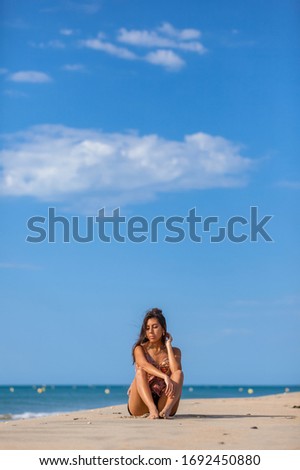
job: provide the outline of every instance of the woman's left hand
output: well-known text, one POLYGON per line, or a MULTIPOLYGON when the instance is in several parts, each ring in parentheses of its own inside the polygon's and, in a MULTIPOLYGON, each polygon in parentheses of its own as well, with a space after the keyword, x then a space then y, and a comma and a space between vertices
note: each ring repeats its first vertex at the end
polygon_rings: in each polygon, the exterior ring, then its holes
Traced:
POLYGON ((167 332, 166 335, 166 346, 168 345, 172 345, 171 344, 173 340, 173 339, 170 333, 167 332))

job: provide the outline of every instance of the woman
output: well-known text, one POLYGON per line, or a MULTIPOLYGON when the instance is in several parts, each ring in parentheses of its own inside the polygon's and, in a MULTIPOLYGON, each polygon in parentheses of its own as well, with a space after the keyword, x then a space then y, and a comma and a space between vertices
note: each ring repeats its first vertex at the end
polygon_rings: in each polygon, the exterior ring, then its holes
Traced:
POLYGON ((128 391, 129 398, 128 405, 128 410, 131 415, 140 416, 149 413, 149 419, 163 418, 167 419, 175 415, 179 404, 182 389, 183 379, 183 374, 181 366, 181 350, 172 346, 172 338, 171 334, 167 332, 166 319, 159 308, 154 308, 146 313, 143 322, 138 340, 133 347, 133 358, 136 368, 136 372, 135 377, 128 391))

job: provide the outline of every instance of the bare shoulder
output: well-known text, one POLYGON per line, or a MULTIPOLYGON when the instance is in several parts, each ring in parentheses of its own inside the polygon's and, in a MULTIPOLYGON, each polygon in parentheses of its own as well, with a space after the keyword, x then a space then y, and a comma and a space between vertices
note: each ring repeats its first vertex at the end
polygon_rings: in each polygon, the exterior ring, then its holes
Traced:
POLYGON ((173 351, 175 356, 181 356, 181 350, 177 347, 173 347, 173 351))
POLYGON ((143 355, 144 357, 145 353, 145 350, 143 346, 141 345, 137 345, 134 350, 134 354, 136 357, 136 355, 140 356, 143 355))
POLYGON ((138 345, 134 348, 134 352, 137 353, 144 352, 144 348, 140 345, 138 345))

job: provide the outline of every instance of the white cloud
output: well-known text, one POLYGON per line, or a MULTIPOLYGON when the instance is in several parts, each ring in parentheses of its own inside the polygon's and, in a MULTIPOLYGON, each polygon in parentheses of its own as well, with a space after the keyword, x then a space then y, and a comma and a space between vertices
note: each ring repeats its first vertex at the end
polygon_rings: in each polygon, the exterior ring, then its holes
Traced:
POLYGON ((136 47, 146 47, 151 48, 155 47, 164 48, 178 49, 195 52, 201 54, 206 53, 206 48, 198 41, 190 41, 199 37, 201 34, 199 30, 188 29, 178 30, 168 23, 164 23, 163 25, 155 30, 128 30, 125 28, 121 28, 118 33, 117 40, 123 43, 129 44, 136 47))
POLYGON ((188 51, 193 52, 200 54, 204 54, 207 51, 201 43, 195 41, 191 41, 189 42, 183 42, 179 43, 177 47, 182 50, 184 51, 188 51))
POLYGON ((103 41, 102 39, 98 37, 97 39, 92 39, 84 40, 80 41, 80 45, 91 49, 98 50, 105 52, 111 55, 116 56, 123 59, 132 60, 136 60, 137 56, 126 48, 120 47, 113 44, 112 43, 103 41))
POLYGON ((84 72, 86 70, 85 66, 82 64, 67 64, 62 67, 64 71, 77 72, 75 71, 84 72))
POLYGON ((0 175, 0 194, 4 196, 32 196, 42 200, 63 202, 74 206, 77 202, 86 205, 86 201, 95 201, 112 204, 136 203, 154 198, 161 192, 211 188, 234 187, 245 184, 247 175, 253 164, 250 159, 240 156, 240 147, 223 138, 202 133, 185 136, 182 141, 173 141, 165 139, 155 134, 142 136, 134 134, 106 133, 94 130, 68 128, 63 126, 45 125, 33 127, 28 130, 5 137, 4 148, 0 154, 0 162, 2 169, 0 175), (74 194, 81 195, 76 197, 74 202, 74 194))
POLYGON ((37 83, 46 83, 52 81, 51 77, 45 73, 44 72, 34 71, 20 71, 10 75, 9 79, 14 82, 18 82, 37 83))
POLYGON ((119 43, 125 43, 128 47, 121 47, 111 42, 106 41, 104 33, 99 33, 97 38, 88 39, 80 41, 79 44, 84 47, 104 52, 126 60, 134 60, 145 61, 154 65, 164 66, 167 71, 178 71, 187 63, 178 53, 179 50, 183 53, 190 52, 201 55, 208 51, 197 39, 201 36, 201 31, 194 29, 177 29, 169 23, 163 23, 161 26, 153 30, 140 30, 121 28, 118 31, 116 39, 119 43), (142 48, 152 49, 150 52, 143 56, 140 50, 142 48))
POLYGON ((154 52, 151 52, 145 56, 145 60, 150 63, 156 65, 164 66, 167 69, 172 71, 176 71, 182 68, 185 64, 185 62, 176 54, 171 50, 163 50, 161 49, 154 52))
POLYGON ((199 30, 188 28, 190 29, 185 29, 179 30, 175 28, 169 23, 165 22, 158 29, 157 27, 158 31, 169 36, 177 38, 183 40, 190 40, 199 38, 201 36, 201 32, 199 30))
POLYGON ((60 34, 66 36, 71 36, 75 34, 75 31, 71 29, 65 28, 64 28, 60 30, 60 34))
POLYGON ((135 46, 144 47, 171 47, 176 44, 174 41, 169 38, 159 36, 155 31, 139 30, 128 30, 125 28, 120 28, 117 38, 118 41, 135 46))

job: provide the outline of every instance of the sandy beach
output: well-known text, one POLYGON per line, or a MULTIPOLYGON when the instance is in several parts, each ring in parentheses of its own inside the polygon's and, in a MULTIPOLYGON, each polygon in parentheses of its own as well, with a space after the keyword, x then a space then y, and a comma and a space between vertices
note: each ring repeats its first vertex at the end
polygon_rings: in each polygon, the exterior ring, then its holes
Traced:
POLYGON ((32 419, 14 420, 0 423, 0 450, 21 449, 33 450, 44 449, 58 450, 127 449, 199 449, 274 450, 300 449, 300 392, 269 396, 225 399, 196 399, 182 400, 176 417, 171 420, 151 420, 144 418, 136 418, 129 416, 126 405, 123 405, 32 419))

